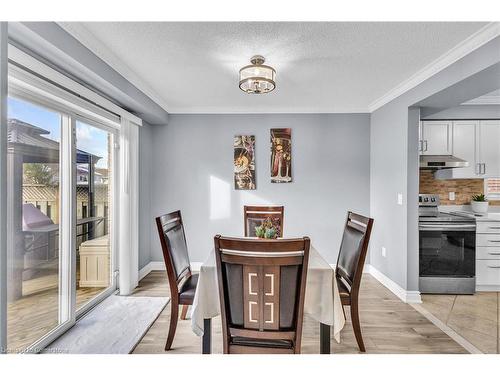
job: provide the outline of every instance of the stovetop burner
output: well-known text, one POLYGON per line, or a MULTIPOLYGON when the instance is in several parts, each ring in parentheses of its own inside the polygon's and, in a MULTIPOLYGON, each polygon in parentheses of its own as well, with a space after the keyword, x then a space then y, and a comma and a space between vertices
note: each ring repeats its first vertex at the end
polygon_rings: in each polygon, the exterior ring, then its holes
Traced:
POLYGON ((439 204, 439 195, 429 194, 419 194, 419 222, 451 222, 472 223, 476 222, 474 216, 470 215, 466 215, 461 212, 452 213, 454 212, 448 213, 440 212, 438 208, 439 204))

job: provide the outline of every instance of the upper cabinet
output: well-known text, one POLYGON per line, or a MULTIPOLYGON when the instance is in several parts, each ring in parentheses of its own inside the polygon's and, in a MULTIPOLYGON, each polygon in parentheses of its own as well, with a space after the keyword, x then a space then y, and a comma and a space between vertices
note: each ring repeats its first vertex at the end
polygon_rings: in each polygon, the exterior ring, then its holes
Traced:
POLYGON ((481 169, 480 172, 483 177, 487 178, 500 176, 500 121, 496 120, 491 120, 489 121, 480 121, 478 137, 478 157, 481 169))
POLYGON ((452 125, 452 121, 422 121, 420 127, 420 142, 419 146, 421 155, 451 155, 452 151, 451 147, 452 125))
POLYGON ((448 174, 452 173, 452 178, 477 178, 477 174, 479 171, 476 152, 477 144, 477 137, 476 137, 478 125, 478 121, 455 121, 452 126, 452 155, 453 155, 468 162, 470 166, 462 168, 455 168, 451 170, 447 170, 448 174))
MULTIPOLYGON (((451 122, 451 150, 450 154, 469 162, 469 167, 448 169, 436 171, 435 176, 442 179, 465 178, 483 178, 500 177, 500 121, 496 120, 465 120, 451 122)), ((420 127, 423 128, 432 126, 432 122, 428 122, 420 127)), ((449 138, 443 136, 442 144, 449 138)))

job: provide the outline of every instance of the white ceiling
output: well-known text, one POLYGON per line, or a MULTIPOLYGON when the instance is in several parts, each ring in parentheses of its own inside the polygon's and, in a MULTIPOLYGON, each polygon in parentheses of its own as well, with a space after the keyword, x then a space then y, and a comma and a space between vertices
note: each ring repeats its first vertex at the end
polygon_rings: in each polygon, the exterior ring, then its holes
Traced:
POLYGON ((366 112, 372 103, 483 27, 486 23, 446 22, 378 23, 374 22, 328 23, 196 23, 149 22, 143 23, 103 22, 85 22, 81 23, 59 23, 66 29, 170 113, 197 113, 366 112), (238 89, 238 71, 255 54, 264 55, 267 63, 277 69, 276 91, 265 95, 248 95, 238 89))

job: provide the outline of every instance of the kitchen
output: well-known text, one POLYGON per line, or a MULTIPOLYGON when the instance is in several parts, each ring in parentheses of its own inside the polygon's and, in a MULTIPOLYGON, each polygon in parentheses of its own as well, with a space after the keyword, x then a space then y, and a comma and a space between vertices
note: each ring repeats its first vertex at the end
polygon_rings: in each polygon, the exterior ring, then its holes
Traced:
POLYGON ((424 307, 447 327, 461 336, 481 352, 499 353, 500 282, 500 89, 457 106, 426 116, 423 108, 419 130, 420 176, 419 183, 419 285, 424 307))

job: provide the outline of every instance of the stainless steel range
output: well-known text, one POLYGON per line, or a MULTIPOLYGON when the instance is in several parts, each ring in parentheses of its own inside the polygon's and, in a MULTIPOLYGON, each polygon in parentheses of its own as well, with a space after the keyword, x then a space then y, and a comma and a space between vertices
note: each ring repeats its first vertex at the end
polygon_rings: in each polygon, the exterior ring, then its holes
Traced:
POLYGON ((475 237, 476 223, 473 217, 439 212, 439 195, 419 194, 419 288, 421 293, 452 294, 473 294, 475 290, 475 237))

